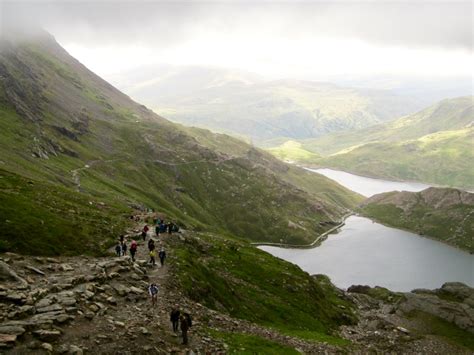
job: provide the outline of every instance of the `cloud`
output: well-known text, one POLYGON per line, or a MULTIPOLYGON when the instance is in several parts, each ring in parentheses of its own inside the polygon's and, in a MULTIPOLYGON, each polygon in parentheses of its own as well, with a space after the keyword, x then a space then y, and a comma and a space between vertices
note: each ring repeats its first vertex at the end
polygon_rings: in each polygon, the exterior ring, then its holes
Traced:
POLYGON ((450 2, 400 1, 396 2, 354 1, 337 2, 307 1, 294 2, 252 1, 135 1, 121 2, 103 1, 99 2, 73 1, 62 2, 32 1, 7 2, 0 3, 1 19, 3 23, 10 21, 25 27, 37 23, 51 32, 63 43, 85 43, 89 46, 126 45, 131 42, 148 46, 173 47, 213 33, 229 36, 229 40, 250 37, 262 38, 262 43, 269 38, 278 38, 286 40, 316 40, 320 38, 331 39, 353 39, 384 46, 425 47, 472 50, 472 2, 450 2))

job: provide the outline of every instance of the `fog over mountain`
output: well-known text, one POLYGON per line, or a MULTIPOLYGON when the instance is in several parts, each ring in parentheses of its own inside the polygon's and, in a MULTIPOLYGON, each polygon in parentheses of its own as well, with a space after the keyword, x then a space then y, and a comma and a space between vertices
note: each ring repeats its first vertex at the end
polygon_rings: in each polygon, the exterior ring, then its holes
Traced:
POLYGON ((472 57, 472 3, 468 1, 453 2, 399 1, 378 3, 374 1, 365 2, 353 1, 343 2, 305 1, 298 2, 198 1, 187 0, 176 3, 135 1, 116 3, 105 1, 90 3, 79 2, 39 1, 3 2, 0 6, 2 26, 7 22, 23 26, 38 24, 55 34, 59 42, 74 55, 100 75, 106 75, 152 63, 158 64, 216 66, 226 68, 234 68, 270 76, 274 79, 291 78, 302 80, 328 81, 331 76, 348 77, 372 76, 380 74, 422 76, 470 76, 472 57))

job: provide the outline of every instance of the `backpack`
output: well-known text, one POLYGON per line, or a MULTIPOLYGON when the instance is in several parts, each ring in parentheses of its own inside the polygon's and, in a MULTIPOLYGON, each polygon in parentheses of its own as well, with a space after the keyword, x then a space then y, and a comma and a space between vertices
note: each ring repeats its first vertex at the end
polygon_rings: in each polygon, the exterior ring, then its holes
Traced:
POLYGON ((192 325, 192 319, 190 315, 191 314, 185 313, 184 316, 185 317, 189 327, 193 326, 192 325))
POLYGON ((153 284, 149 286, 149 292, 151 295, 155 295, 158 294, 158 287, 155 285, 153 284))

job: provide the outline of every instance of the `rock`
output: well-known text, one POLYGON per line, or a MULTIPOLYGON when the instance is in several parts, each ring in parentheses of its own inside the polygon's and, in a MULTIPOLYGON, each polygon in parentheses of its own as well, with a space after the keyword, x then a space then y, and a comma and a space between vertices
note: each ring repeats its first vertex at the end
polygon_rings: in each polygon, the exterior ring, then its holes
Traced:
POLYGON ((460 328, 464 329, 474 334, 474 309, 465 303, 444 300, 434 295, 422 294, 405 293, 404 301, 398 305, 398 310, 404 313, 409 313, 415 310, 424 312, 435 316, 455 324, 460 328))
POLYGON ((13 334, 0 334, 0 344, 5 344, 9 345, 17 340, 17 335, 13 334))
POLYGON ((90 320, 92 320, 93 319, 95 315, 94 313, 90 311, 86 311, 84 314, 84 317, 90 320))
POLYGON ((409 334, 410 333, 408 329, 407 331, 407 329, 400 326, 397 326, 396 329, 401 332, 405 334, 409 334))
POLYGON ((75 269, 72 266, 66 263, 59 265, 59 269, 62 271, 69 272, 67 271, 72 271, 75 269))
POLYGON ((114 324, 115 325, 119 327, 125 327, 125 323, 120 321, 115 321, 114 324))
POLYGON ((111 296, 107 298, 107 302, 112 305, 117 305, 117 300, 113 297, 111 296))
POLYGON ((40 275, 45 276, 45 273, 37 268, 36 268, 32 266, 27 265, 27 266, 24 267, 40 275))
POLYGON ((447 294, 452 296, 460 301, 462 301, 467 298, 474 296, 474 289, 460 282, 449 282, 442 285, 441 289, 437 290, 436 289, 436 293, 447 294))
POLYGON ((347 292, 354 293, 368 294, 371 288, 367 285, 351 285, 347 290, 347 292))
POLYGON ((98 312, 100 308, 95 304, 91 304, 89 307, 90 310, 95 313, 96 312, 98 312))
POLYGON ((130 286, 130 292, 137 294, 142 294, 146 292, 142 289, 140 289, 136 287, 132 286, 131 288, 130 286))
POLYGON ((0 325, 0 334, 6 334, 19 336, 25 333, 26 329, 20 326, 10 325, 0 325))
POLYGON ((36 303, 36 307, 39 308, 43 308, 51 305, 53 302, 52 300, 48 298, 43 298, 45 299, 42 299, 36 303))
POLYGON ((148 329, 144 327, 140 327, 140 332, 144 335, 151 335, 151 334, 148 330, 148 329))
POLYGON ((50 312, 63 311, 63 307, 58 304, 52 304, 52 305, 36 309, 37 313, 45 313, 50 312))
POLYGON ((117 284, 112 286, 115 291, 116 291, 118 295, 123 296, 127 295, 130 291, 131 290, 127 287, 121 284, 117 284))
POLYGON ((81 355, 83 354, 83 350, 79 347, 75 345, 70 345, 69 350, 69 352, 67 353, 74 355, 81 355))
POLYGON ((41 340, 45 341, 52 342, 56 341, 61 335, 61 331, 57 330, 49 330, 41 329, 39 330, 33 331, 33 334, 41 340))
POLYGON ((51 344, 47 343, 42 343, 41 346, 41 348, 48 352, 52 353, 53 351, 53 346, 51 344))
POLYGON ((0 281, 16 281, 26 285, 27 283, 24 279, 20 277, 12 270, 8 264, 3 261, 0 261, 0 281))
POLYGON ((76 305, 77 302, 75 298, 71 297, 67 297, 59 299, 58 298, 58 303, 59 303, 64 306, 72 306, 76 305))
POLYGON ((27 297, 24 293, 13 291, 8 293, 7 293, 4 298, 8 301, 12 302, 16 304, 22 304, 26 303, 27 297))

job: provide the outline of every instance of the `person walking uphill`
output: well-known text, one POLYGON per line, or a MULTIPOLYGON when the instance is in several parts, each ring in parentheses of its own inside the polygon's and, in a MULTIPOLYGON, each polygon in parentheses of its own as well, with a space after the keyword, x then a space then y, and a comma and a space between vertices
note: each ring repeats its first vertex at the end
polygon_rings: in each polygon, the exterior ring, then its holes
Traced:
POLYGON ((158 286, 156 284, 152 283, 153 284, 150 284, 148 288, 148 292, 150 296, 152 304, 152 306, 155 306, 157 301, 158 290, 158 286))
POLYGON ((175 332, 179 331, 178 330, 178 326, 180 317, 180 312, 177 305, 175 305, 170 314, 170 320, 172 324, 173 330, 175 332))
POLYGON ((154 266, 156 265, 155 256, 156 256, 155 245, 154 241, 151 238, 148 243, 149 254, 150 258, 149 263, 151 263, 153 267, 154 266))
POLYGON ((137 242, 134 240, 132 240, 130 247, 130 252, 132 259, 132 261, 135 261, 135 255, 137 251, 137 242))
POLYGON ((188 318, 183 315, 181 315, 180 318, 180 327, 181 329, 183 342, 182 343, 183 345, 187 345, 188 344, 188 340, 187 333, 189 329, 190 325, 188 322, 188 318))
POLYGON ((161 250, 160 250, 158 255, 160 260, 160 263, 162 267, 164 266, 164 262, 166 257, 166 253, 164 249, 165 248, 161 248, 161 250))
POLYGON ((120 257, 121 256, 122 248, 120 242, 118 242, 115 248, 116 255, 120 257))
POLYGON ((144 242, 146 239, 147 234, 149 229, 148 225, 145 225, 142 231, 142 234, 141 234, 144 242))

